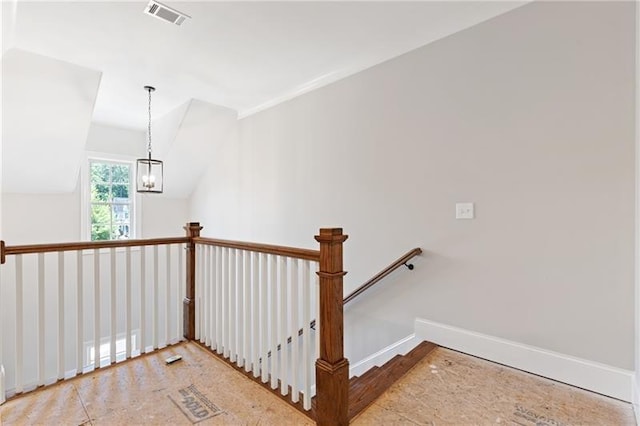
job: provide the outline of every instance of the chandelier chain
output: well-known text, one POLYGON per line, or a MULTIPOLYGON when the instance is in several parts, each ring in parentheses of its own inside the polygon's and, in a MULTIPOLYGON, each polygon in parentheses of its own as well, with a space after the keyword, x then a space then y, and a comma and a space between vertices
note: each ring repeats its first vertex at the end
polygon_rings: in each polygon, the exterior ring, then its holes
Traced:
POLYGON ((150 155, 151 151, 151 93, 152 89, 148 89, 148 152, 150 155))

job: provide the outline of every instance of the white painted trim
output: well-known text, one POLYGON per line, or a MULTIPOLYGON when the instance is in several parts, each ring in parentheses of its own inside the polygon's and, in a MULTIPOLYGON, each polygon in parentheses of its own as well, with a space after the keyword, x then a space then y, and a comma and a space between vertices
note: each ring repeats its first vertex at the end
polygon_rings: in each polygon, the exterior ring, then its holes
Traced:
POLYGON ((89 230, 90 226, 90 189, 89 164, 91 160, 95 160, 109 162, 114 162, 129 163, 132 168, 132 190, 133 196, 132 200, 133 234, 132 238, 137 239, 142 237, 142 197, 135 190, 136 157, 125 155, 104 153, 93 151, 85 151, 85 155, 80 170, 80 206, 81 210, 80 221, 81 230, 80 235, 82 241, 90 241, 91 235, 89 230))
MULTIPOLYGON (((407 53, 422 46, 413 46, 396 54, 394 57, 390 58, 388 56, 379 54, 375 57, 365 63, 360 63, 353 66, 340 69, 325 74, 285 92, 278 96, 260 104, 238 111, 238 120, 245 118, 305 94, 356 74, 407 53)), ((431 43, 445 36, 444 35, 428 42, 431 43)))
POLYGON ((302 95, 325 86, 371 67, 379 63, 379 61, 374 64, 362 65, 350 68, 331 72, 314 79, 265 102, 238 112, 238 120, 242 119, 302 95))
MULTIPOLYGON (((2 47, 2 56, 5 52, 13 43, 13 37, 15 28, 17 8, 17 0, 10 3, 10 12, 8 7, 5 11, 4 3, 0 9, 0 19, 4 26, 8 24, 9 28, 5 28, 6 32, 3 32, 8 40, 3 40, 2 47), (11 19, 5 19, 6 13, 11 13, 11 19)), ((2 314, 0 313, 0 405, 5 402, 5 371, 3 363, 3 339, 4 327, 2 319, 2 314)), ((2 146, 3 144, 1 132, 0 133, 0 239, 2 239, 2 196, 3 192, 2 181, 2 146)), ((0 101, 0 128, 2 128, 2 104, 0 101)), ((0 85, 0 98, 2 98, 2 85, 0 85)), ((3 310, 1 298, 0 300, 0 311, 3 310)), ((2 71, 0 66, 0 79, 2 79, 2 71)))
POLYGON ((629 402, 632 400, 634 372, 520 343, 507 340, 423 319, 416 319, 415 324, 416 337, 436 344, 511 367, 629 402))
POLYGON ((373 367, 383 365, 397 355, 406 355, 424 340, 418 338, 416 334, 412 334, 394 343, 363 359, 350 366, 350 377, 356 376, 360 376, 373 367))
POLYGON ((640 388, 637 374, 636 374, 633 381, 633 390, 632 388, 633 397, 632 402, 636 425, 639 425, 640 415, 640 407, 639 400, 640 396, 639 394, 640 388))
POLYGON ((633 399, 634 411, 636 418, 636 424, 639 424, 640 416, 640 327, 637 326, 640 324, 640 77, 639 73, 640 69, 640 1, 635 0, 635 45, 636 49, 635 56, 635 163, 635 195, 636 199, 635 208, 635 288, 635 358, 635 373, 633 399))
POLYGON ((5 401, 5 370, 3 365, 0 365, 0 405, 2 405, 5 401))
MULTIPOLYGON (((379 53, 365 61, 336 70, 332 71, 306 82, 262 103, 238 111, 238 120, 245 118, 257 113, 273 107, 302 95, 344 79, 381 64, 399 57, 427 45, 452 35, 448 32, 444 32, 429 40, 418 45, 408 46, 396 53, 391 58, 387 54, 379 53)), ((524 5, 534 0, 515 1, 515 3, 519 3, 516 8, 524 5)), ((514 9, 511 8, 499 14, 508 13, 514 9)), ((482 24, 486 19, 475 23, 474 25, 482 24)), ((448 0, 464 2, 469 0, 448 0)), ((514 0, 497 0, 507 2, 514 0)), ((480 2, 486 0, 470 0, 480 2)), ((176 0, 179 1, 189 1, 187 0, 176 0)), ((367 1, 365 0, 356 0, 359 1, 367 1)))

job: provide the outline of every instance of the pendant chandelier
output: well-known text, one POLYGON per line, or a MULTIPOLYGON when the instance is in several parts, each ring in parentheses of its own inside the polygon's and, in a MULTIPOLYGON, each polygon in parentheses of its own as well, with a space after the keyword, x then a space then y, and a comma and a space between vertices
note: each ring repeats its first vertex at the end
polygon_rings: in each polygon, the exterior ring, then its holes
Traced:
POLYGON ((163 163, 159 160, 152 159, 151 128, 151 93, 156 89, 151 86, 143 86, 148 93, 148 131, 147 158, 136 159, 136 191, 140 193, 163 193, 163 163))

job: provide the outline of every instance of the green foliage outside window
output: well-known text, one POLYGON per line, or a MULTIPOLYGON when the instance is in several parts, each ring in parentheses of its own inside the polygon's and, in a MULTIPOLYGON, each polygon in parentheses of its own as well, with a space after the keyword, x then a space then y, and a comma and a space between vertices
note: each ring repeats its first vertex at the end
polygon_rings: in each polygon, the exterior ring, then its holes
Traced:
POLYGON ((90 162, 91 200, 91 240, 102 240, 125 239, 130 238, 131 223, 130 174, 131 167, 129 164, 101 162, 90 162))

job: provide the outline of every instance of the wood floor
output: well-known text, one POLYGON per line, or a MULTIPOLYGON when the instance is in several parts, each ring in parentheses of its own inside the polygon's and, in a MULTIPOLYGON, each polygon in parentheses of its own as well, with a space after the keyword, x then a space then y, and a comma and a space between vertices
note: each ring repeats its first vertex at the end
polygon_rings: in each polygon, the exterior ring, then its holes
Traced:
MULTIPOLYGON (((0 407, 0 424, 5 425, 122 425, 127 424, 218 425, 303 425, 312 424, 307 417, 195 344, 183 343, 150 355, 10 400, 0 407), (163 360, 173 354, 182 354, 183 360, 168 366, 163 360)), ((351 422, 355 425, 461 425, 494 424, 551 426, 585 424, 612 425, 635 425, 631 405, 446 349, 436 348, 369 407, 351 422)))

